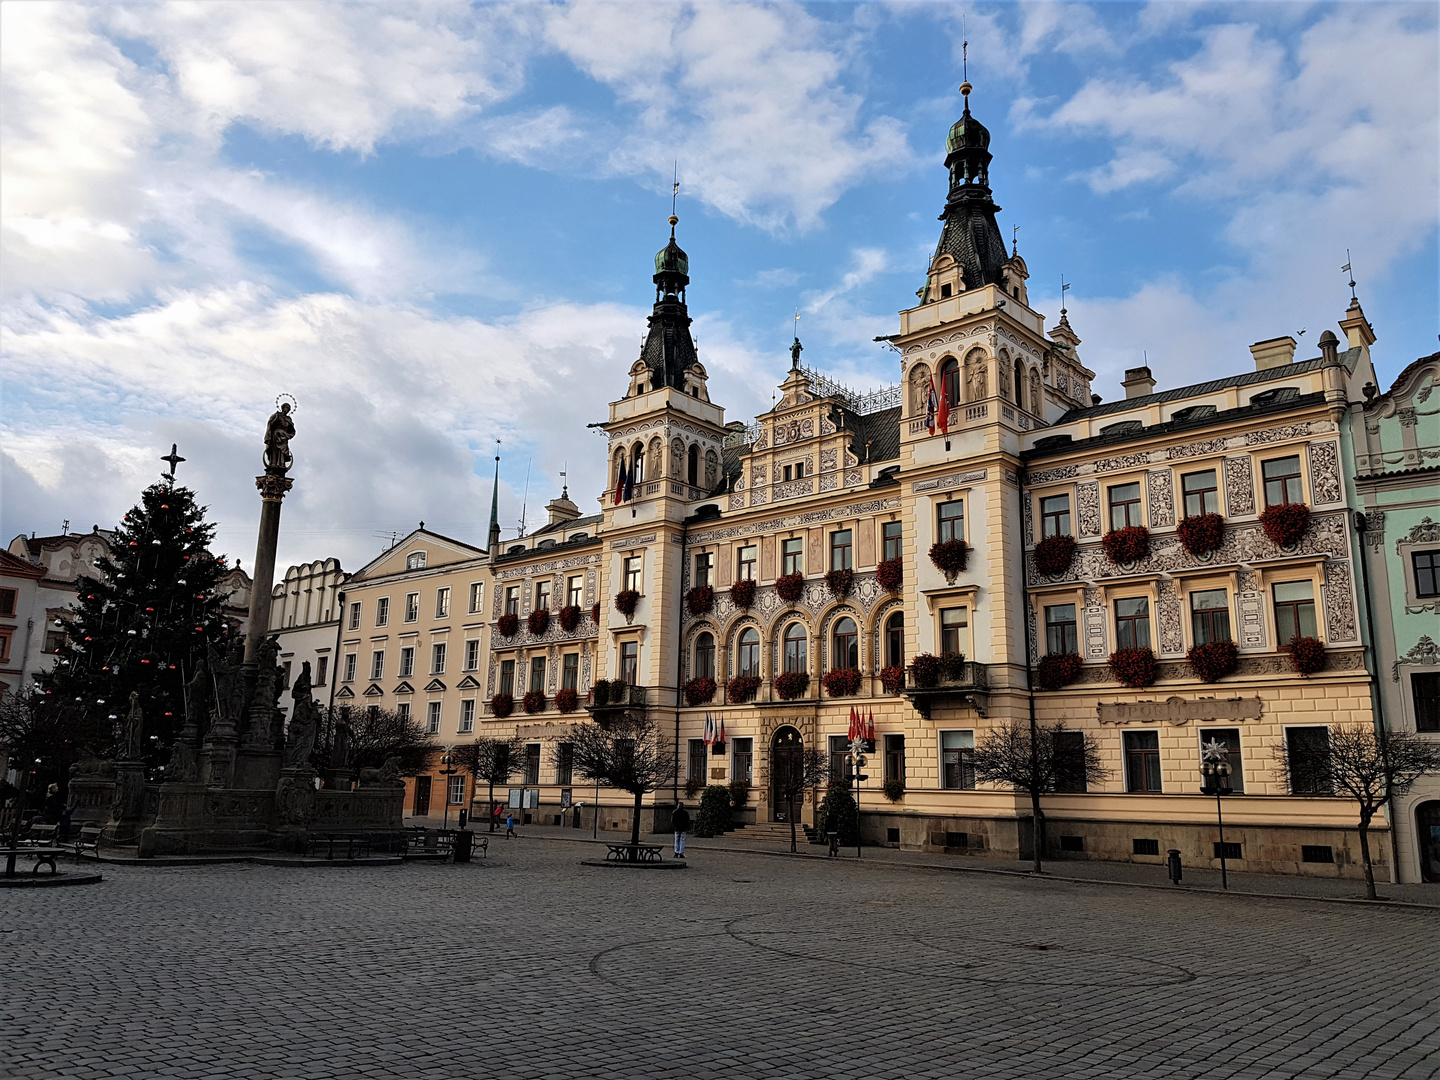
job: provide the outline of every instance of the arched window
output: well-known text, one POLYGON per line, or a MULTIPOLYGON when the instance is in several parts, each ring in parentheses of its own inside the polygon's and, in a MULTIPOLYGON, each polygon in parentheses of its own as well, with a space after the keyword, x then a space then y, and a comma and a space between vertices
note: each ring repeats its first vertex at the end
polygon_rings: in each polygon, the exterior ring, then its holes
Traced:
POLYGON ((700 452, 698 444, 691 444, 688 451, 687 481, 692 486, 698 486, 700 474, 700 452))
POLYGON ((1015 395, 1015 402, 1018 408, 1025 408, 1024 387, 1025 376, 1023 363, 1017 358, 1014 363, 1015 395))
POLYGON ((895 667, 903 667, 905 663, 904 654, 904 619, 903 612, 896 611, 887 618, 885 625, 885 665, 895 667))
POLYGON ((714 678, 715 674, 715 644, 713 635, 708 632, 703 632, 697 636, 694 649, 694 677, 699 678, 703 677, 714 678))
POLYGON ((834 652, 830 669, 859 668, 858 634, 855 622, 850 617, 843 617, 836 625, 834 633, 834 652))
POLYGON ((787 672, 808 672, 807 651, 807 634, 803 623, 793 622, 786 627, 783 637, 784 656, 783 669, 787 672))
POLYGON ((633 471, 632 482, 638 485, 645 480, 645 448, 643 443, 636 443, 632 450, 632 465, 633 471))
POLYGON ((760 640, 758 632, 753 627, 744 629, 739 636, 737 662, 737 675, 760 677, 760 640))
POLYGON ((953 407, 961 401, 961 380, 960 369, 958 361, 952 357, 948 357, 942 362, 940 370, 941 382, 940 392, 944 394, 949 405, 953 407))

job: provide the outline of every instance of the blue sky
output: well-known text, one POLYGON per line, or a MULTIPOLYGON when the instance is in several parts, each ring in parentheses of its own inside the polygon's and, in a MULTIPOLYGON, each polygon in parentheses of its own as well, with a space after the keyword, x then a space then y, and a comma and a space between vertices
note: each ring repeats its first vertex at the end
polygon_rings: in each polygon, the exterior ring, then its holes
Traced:
POLYGON ((1437 347, 1437 18, 1434 4, 521 4, 7 4, 0 8, 5 150, 0 166, 3 534, 114 523, 178 441, 187 478, 221 523, 221 548, 251 563, 260 432, 279 392, 298 398, 296 490, 286 503, 281 563, 336 555, 353 570, 417 523, 483 543, 494 439, 503 438, 502 519, 512 535, 528 475, 532 527, 567 468, 572 496, 590 513, 603 483, 603 442, 582 425, 603 419, 638 351, 652 294, 650 259, 666 238, 672 168, 680 172, 679 237, 692 259, 691 313, 713 395, 736 419, 764 410, 783 372, 796 308, 807 361, 861 390, 895 380, 895 357, 875 344, 920 285, 945 195, 942 138, 958 114, 962 25, 968 35, 973 111, 992 131, 992 179, 1006 237, 1017 224, 1034 306, 1055 320, 1061 274, 1073 284, 1068 309, 1100 394, 1115 398, 1122 369, 1147 356, 1162 389, 1250 366, 1250 342, 1303 329, 1302 356, 1341 315, 1350 294, 1340 268, 1350 248, 1383 380, 1437 347))

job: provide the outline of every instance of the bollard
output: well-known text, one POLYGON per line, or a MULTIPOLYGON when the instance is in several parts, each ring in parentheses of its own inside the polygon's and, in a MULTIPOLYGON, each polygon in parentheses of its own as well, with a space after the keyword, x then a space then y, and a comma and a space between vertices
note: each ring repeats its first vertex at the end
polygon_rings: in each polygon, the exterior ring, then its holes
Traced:
POLYGON ((830 831, 826 833, 829 845, 826 857, 839 857, 839 845, 838 832, 834 831, 830 831))
POLYGON ((1179 885, 1182 879, 1181 852, 1177 849, 1169 849, 1167 861, 1168 876, 1172 884, 1179 885))

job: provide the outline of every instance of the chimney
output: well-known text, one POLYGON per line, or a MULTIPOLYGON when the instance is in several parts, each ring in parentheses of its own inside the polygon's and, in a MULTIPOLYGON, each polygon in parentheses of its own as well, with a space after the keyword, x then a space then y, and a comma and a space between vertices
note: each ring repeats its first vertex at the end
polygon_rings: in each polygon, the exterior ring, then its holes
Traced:
POLYGON ((1155 382, 1147 365, 1126 370, 1126 377, 1121 384, 1125 389, 1127 399, 1148 396, 1154 392, 1155 382))
POLYGON ((1357 299, 1352 299, 1346 311, 1346 318, 1339 323, 1347 338, 1349 348, 1367 347, 1375 342, 1376 338, 1372 327, 1367 320, 1357 299))
POLYGON ((1321 335, 1318 342, 1322 357, 1327 364, 1333 364, 1337 362, 1338 356, 1338 340, 1332 331, 1327 329, 1321 335))
POLYGON ((548 514, 547 526, 552 526, 564 521, 572 520, 580 516, 580 511, 578 506, 568 498, 568 486, 559 498, 551 501, 545 508, 548 514))
POLYGON ((1293 362, 1297 343, 1294 338, 1287 336, 1269 339, 1252 344, 1250 350, 1255 361, 1255 369, 1259 371, 1288 365, 1293 362))

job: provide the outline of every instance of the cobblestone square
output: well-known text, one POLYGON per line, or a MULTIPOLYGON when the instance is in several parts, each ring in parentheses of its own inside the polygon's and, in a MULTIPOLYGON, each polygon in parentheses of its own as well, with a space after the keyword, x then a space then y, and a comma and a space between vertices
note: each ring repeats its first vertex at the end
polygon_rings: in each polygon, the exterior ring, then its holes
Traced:
POLYGON ((239 864, 164 868, 109 866, 96 887, 0 893, 0 1074, 6 1077, 303 1078, 385 1076, 424 1078, 675 1077, 989 1077, 1422 1078, 1440 1075, 1440 923, 1434 912, 998 877, 698 850, 683 874, 581 867, 587 846, 531 838, 494 844, 488 863, 307 869, 239 864))

